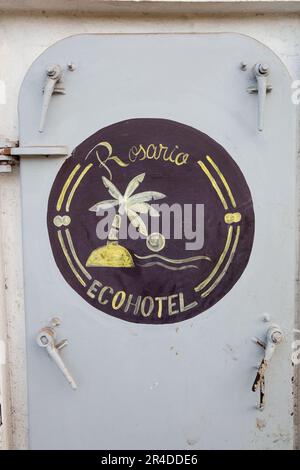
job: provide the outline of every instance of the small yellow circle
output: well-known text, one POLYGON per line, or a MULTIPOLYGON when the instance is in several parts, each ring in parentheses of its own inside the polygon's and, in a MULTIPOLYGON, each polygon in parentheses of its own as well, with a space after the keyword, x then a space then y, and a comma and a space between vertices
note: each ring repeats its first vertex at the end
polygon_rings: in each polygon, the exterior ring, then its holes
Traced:
POLYGON ((56 227, 61 227, 63 225, 62 218, 62 217, 58 215, 54 217, 53 222, 56 227))
POLYGON ((229 213, 225 214, 224 219, 227 224, 237 223, 241 221, 241 214, 238 212, 234 213, 229 213))
POLYGON ((71 220, 70 216, 66 215, 62 217, 62 222, 64 226, 68 226, 71 222, 71 220))
POLYGON ((62 216, 58 215, 54 217, 53 222, 56 227, 60 228, 62 226, 67 226, 71 223, 71 219, 70 216, 66 215, 62 216))

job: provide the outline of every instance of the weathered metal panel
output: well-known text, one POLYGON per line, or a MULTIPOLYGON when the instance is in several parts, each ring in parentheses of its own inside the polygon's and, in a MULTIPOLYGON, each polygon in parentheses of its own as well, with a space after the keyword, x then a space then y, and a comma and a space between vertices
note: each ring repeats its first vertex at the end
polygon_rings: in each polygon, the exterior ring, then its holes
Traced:
POLYGON ((200 129, 221 143, 235 158, 246 177, 253 196, 256 219, 256 235, 252 256, 243 277, 226 297, 206 313, 180 325, 164 327, 134 326, 96 313, 75 295, 61 279, 51 256, 45 223, 47 200, 51 185, 60 165, 59 160, 44 161, 34 158, 22 163, 25 259, 31 434, 32 447, 132 447, 181 448, 185 447, 268 448, 277 440, 280 448, 291 447, 292 435, 289 334, 292 330, 294 309, 295 237, 295 174, 294 114, 290 99, 289 76, 277 57, 261 44, 245 36, 217 35, 154 37, 133 36, 113 37, 82 36, 68 39, 52 47, 35 62, 24 82, 20 102, 21 145, 67 145, 72 149, 92 132, 110 123, 133 117, 156 117, 176 120, 200 129), (81 385, 74 397, 33 342, 38 328, 47 322, 52 313, 62 312, 64 333, 78 346, 69 350, 66 357, 81 377, 81 385), (288 336, 268 373, 268 407, 263 418, 252 406, 256 399, 251 392, 252 367, 258 362, 260 353, 251 341, 252 335, 261 335, 266 331, 261 314, 267 310, 288 336), (68 93, 65 97, 56 97, 49 111, 48 131, 44 135, 37 132, 41 102, 42 72, 50 62, 68 63, 71 57, 79 65, 66 82, 68 93), (237 65, 244 59, 251 65, 262 59, 270 63, 273 92, 267 104, 264 134, 257 133, 255 123, 257 99, 246 93, 247 80, 237 65), (83 420, 78 410, 83 408, 87 425, 85 436, 75 420, 83 420), (45 409, 49 428, 41 429, 38 417, 45 409), (120 416, 130 429, 110 427, 120 416), (50 402, 55 392, 60 396, 54 411, 50 402), (116 79, 112 93, 112 77, 118 77, 118 70, 124 71, 121 80, 116 79), (57 116, 68 115, 63 125, 57 125, 57 116), (59 430, 72 425, 72 432, 59 435, 59 430), (50 368, 41 381, 36 371, 50 368), (29 103, 32 110, 32 120, 25 119, 29 103), (142 428, 139 434, 133 431, 138 423, 142 428), (33 233, 37 242, 33 250, 32 241, 33 233), (149 57, 155 58, 151 65, 149 74, 149 57), (105 380, 95 379, 100 372, 105 380), (78 120, 78 109, 84 118, 78 120), (37 251, 40 259, 34 262, 37 251))

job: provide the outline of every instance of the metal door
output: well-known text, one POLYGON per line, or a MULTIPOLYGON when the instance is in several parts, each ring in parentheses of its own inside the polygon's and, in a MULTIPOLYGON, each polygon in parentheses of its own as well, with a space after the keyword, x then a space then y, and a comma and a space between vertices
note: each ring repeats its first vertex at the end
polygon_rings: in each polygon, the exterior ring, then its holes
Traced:
POLYGON ((295 117, 290 95, 290 76, 274 52, 252 38, 236 34, 195 34, 187 35, 77 35, 54 44, 35 61, 27 73, 20 92, 19 111, 22 194, 30 448, 35 449, 203 449, 290 448, 293 442, 291 343, 295 305, 296 239, 295 216, 295 117), (148 206, 162 197, 174 201, 204 204, 204 243, 180 261, 179 241, 163 237, 159 230, 149 235, 130 209, 152 211, 148 206), (96 205, 105 200, 118 200, 130 217, 135 231, 145 235, 139 243, 143 267, 133 259, 131 242, 121 249, 115 237, 120 228, 118 216, 105 249, 96 232, 96 205), (262 371, 266 377, 264 410, 258 410, 260 382, 254 394, 251 388, 265 351, 268 356, 262 371), (272 343, 267 353, 253 338, 272 343), (145 198, 129 199, 135 190, 145 198), (285 340, 274 348, 280 337, 281 329, 285 340), (66 337, 70 343, 66 349, 61 341, 66 337), (108 265, 116 255, 116 266, 108 265), (132 306, 139 302, 137 312, 132 306))

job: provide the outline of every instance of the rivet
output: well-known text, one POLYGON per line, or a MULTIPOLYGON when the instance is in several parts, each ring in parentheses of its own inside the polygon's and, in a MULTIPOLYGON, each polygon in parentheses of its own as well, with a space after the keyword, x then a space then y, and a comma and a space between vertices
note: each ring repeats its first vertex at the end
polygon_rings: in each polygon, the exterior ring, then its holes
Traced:
POLYGON ((263 321, 266 322, 270 322, 271 317, 270 316, 268 313, 265 313, 263 316, 263 321))
POLYGON ((72 62, 70 62, 67 64, 68 70, 73 71, 77 68, 76 67, 74 63, 72 62))
POLYGON ((61 319, 58 317, 53 317, 50 322, 52 327, 57 327, 61 325, 61 319))

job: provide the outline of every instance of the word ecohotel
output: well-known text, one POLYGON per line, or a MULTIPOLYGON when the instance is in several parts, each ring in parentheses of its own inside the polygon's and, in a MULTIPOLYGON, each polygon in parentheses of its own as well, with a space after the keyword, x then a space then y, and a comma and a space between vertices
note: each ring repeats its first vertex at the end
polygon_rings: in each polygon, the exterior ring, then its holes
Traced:
POLYGON ((136 316, 142 315, 144 317, 153 317, 162 318, 163 312, 167 311, 167 315, 170 316, 185 312, 197 306, 197 301, 187 304, 185 303, 184 294, 183 292, 166 296, 157 297, 147 296, 133 296, 133 294, 128 294, 122 290, 115 291, 112 287, 103 285, 100 281, 94 280, 86 293, 91 299, 95 299, 100 305, 105 305, 110 304, 114 310, 132 314, 136 316))

